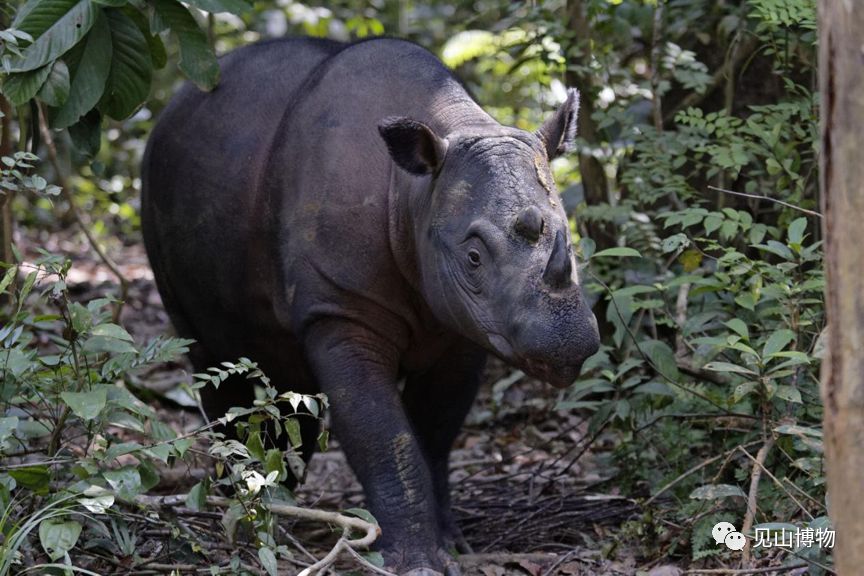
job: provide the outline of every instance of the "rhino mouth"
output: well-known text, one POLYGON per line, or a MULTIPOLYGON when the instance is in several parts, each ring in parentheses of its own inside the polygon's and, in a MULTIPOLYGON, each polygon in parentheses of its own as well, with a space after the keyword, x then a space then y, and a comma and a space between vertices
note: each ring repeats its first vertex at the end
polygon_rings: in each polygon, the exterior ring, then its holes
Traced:
POLYGON ((525 371, 529 374, 537 378, 550 384, 556 388, 565 388, 571 385, 578 376, 581 369, 581 365, 573 366, 555 366, 547 361, 534 358, 527 358, 524 360, 525 366, 525 371))
POLYGON ((547 382, 557 388, 565 388, 572 384, 580 372, 581 366, 555 366, 547 360, 536 357, 523 357, 516 354, 512 346, 504 336, 493 332, 488 338, 491 346, 497 355, 503 360, 522 370, 527 374, 542 381, 547 382))

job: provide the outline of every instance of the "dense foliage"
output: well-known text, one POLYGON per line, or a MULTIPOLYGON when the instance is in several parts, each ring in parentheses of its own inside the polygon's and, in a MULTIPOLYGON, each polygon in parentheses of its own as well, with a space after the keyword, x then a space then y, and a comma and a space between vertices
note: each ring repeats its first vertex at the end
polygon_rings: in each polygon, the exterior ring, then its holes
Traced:
MULTIPOLYGON (((21 231, 56 230, 68 225, 67 207, 83 210, 99 243, 139 242, 137 164, 153 119, 179 82, 170 61, 204 89, 219 81, 210 46, 219 53, 264 37, 301 33, 347 39, 382 33, 408 37, 436 51, 498 120, 531 130, 573 83, 584 97, 578 154, 557 160, 553 167, 576 233, 586 287, 594 296, 605 345, 553 406, 590 417, 589 437, 612 436, 616 442, 606 482, 645 504, 643 516, 627 524, 617 538, 639 546, 644 558, 677 558, 703 566, 729 553, 710 538, 714 523, 730 519, 751 536, 754 528, 825 527, 826 515, 818 381, 824 323, 822 250, 818 213, 815 3, 811 0, 577 0, 510 4, 494 0, 304 4, 287 0, 246 6, 241 0, 195 0, 188 8, 173 0, 32 0, 8 15, 0 40, 2 93, 9 102, 0 191, 21 231), (40 118, 54 129, 60 157, 40 171, 40 118), (197 8, 219 14, 205 20, 197 8)), ((32 261, 15 252, 0 285, 7 297, 0 333, 0 456, 42 455, 35 464, 0 465, 0 531, 5 535, 0 574, 6 574, 35 533, 51 562, 63 560, 85 532, 106 546, 119 546, 123 516, 101 516, 116 499, 132 501, 153 486, 157 463, 183 459, 191 443, 171 433, 140 400, 131 374, 180 354, 188 342, 166 338, 136 344, 111 317, 109 299, 82 303, 70 299, 65 281, 69 261, 46 253, 32 261), (86 436, 85 452, 71 457, 68 430, 86 436), (137 433, 137 441, 114 442, 116 426, 137 433)), ((278 397, 263 378, 261 403, 243 426, 245 444, 216 442, 210 452, 230 467, 222 482, 252 482, 271 498, 291 498, 268 485, 286 477, 299 460, 258 449, 265 418, 295 435, 296 420, 282 416, 278 405, 304 406, 317 417, 320 398, 278 397)), ((252 521, 267 571, 277 550, 265 506, 253 515, 259 492, 240 490, 233 517, 252 521)), ((831 564, 829 550, 812 547, 786 551, 785 563, 808 561, 815 575, 831 564)), ((210 487, 205 481, 190 494, 189 506, 202 505, 210 487)), ((246 360, 215 369, 211 381, 227 370, 256 371, 246 360)), ((779 553, 755 549, 756 558, 779 553)))

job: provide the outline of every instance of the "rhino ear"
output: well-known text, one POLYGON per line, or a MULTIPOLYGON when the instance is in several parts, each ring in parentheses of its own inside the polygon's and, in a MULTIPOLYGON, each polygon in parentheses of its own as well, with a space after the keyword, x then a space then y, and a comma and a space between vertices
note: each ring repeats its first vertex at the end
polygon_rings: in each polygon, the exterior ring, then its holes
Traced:
POLYGON ((573 145, 577 131, 579 104, 580 94, 575 88, 567 90, 567 99, 550 118, 548 118, 537 132, 538 136, 544 144, 547 152, 548 159, 552 160, 560 154, 569 151, 573 145))
POLYGON ((387 117, 379 124, 378 129, 394 162, 409 173, 419 175, 434 174, 443 162, 447 147, 447 142, 439 137, 426 125, 418 121, 403 117, 387 117))

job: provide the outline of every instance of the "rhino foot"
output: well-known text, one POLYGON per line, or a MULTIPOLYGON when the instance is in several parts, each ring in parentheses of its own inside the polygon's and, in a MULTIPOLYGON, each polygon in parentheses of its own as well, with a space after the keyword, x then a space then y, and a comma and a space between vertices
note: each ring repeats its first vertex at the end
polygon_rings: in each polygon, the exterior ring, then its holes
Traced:
MULTIPOLYGON (((434 552, 428 553, 410 553, 403 555, 395 562, 385 562, 385 568, 401 576, 461 576, 461 572, 455 559, 442 548, 434 552)), ((385 553, 385 561, 388 554, 385 553)))

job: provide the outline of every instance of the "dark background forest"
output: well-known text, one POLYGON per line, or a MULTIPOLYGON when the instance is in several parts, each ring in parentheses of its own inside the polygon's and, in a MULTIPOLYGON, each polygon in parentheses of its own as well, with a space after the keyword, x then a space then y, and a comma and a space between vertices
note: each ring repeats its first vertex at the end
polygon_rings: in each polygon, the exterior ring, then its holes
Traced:
MULTIPOLYGON (((603 344, 570 388, 555 391, 500 363, 494 363, 454 455, 457 512, 476 554, 470 568, 480 574, 661 574, 832 573, 832 553, 826 541, 732 551, 716 544, 710 530, 718 521, 731 521, 744 535, 828 531, 818 371, 824 351, 824 275, 819 206, 817 30, 815 0, 582 0, 508 3, 495 0, 305 4, 291 1, 171 0, 14 0, 0 6, 2 266, 0 284, 0 573, 159 574, 205 572, 268 574, 300 572, 338 545, 347 549, 331 569, 346 574, 380 562, 373 551, 358 560, 338 534, 348 516, 372 522, 335 442, 305 470, 296 455, 266 449, 257 438, 264 418, 304 409, 325 419, 326 398, 296 395, 280 398, 251 359, 229 358, 206 374, 194 376, 182 355, 190 343, 174 337, 154 287, 141 242, 139 165, 149 132, 173 93, 187 80, 209 90, 219 83, 215 56, 265 38, 304 34, 347 41, 382 34, 410 39, 434 52, 461 77, 476 100, 500 122, 533 131, 573 86, 583 94, 577 148, 551 165, 572 226, 584 286, 599 321, 603 344), (215 437, 196 409, 197 390, 236 374, 249 375, 262 390, 258 405, 238 415, 244 445, 215 437), (294 506, 344 512, 339 518, 295 515, 294 506), (294 495, 278 485, 291 473, 308 479, 294 495)), ((290 416, 282 425, 293 441, 299 432, 290 416)))

